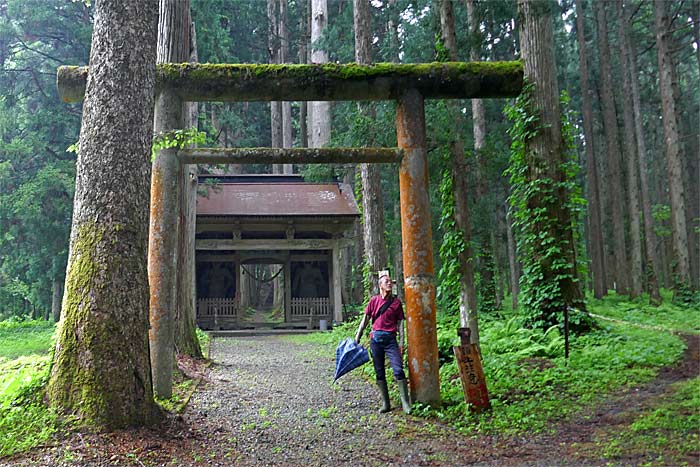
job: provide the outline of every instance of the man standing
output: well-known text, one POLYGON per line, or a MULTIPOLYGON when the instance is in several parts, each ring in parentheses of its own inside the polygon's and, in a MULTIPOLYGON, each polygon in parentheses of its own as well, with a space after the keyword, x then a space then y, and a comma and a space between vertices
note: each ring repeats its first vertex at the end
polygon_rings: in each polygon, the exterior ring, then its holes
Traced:
POLYGON ((411 407, 409 400, 407 383, 403 368, 404 338, 404 327, 403 323, 405 319, 401 301, 391 293, 393 284, 388 271, 379 271, 379 286, 380 294, 373 297, 369 300, 355 338, 355 343, 359 343, 365 328, 371 319, 373 329, 370 333, 370 348, 378 386, 382 397, 383 405, 380 412, 385 413, 391 410, 385 371, 385 356, 388 358, 398 384, 402 407, 405 413, 410 413, 411 407))

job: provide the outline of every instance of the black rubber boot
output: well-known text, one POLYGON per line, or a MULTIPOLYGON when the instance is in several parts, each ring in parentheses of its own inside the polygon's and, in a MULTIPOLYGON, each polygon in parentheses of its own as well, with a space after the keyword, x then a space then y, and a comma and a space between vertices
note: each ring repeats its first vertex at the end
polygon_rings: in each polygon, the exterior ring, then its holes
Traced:
POLYGON ((402 407, 403 411, 407 414, 410 414, 411 410, 411 405, 408 390, 407 382, 406 378, 401 380, 397 380, 399 391, 402 407))
POLYGON ((381 396, 383 404, 381 410, 380 408, 380 413, 384 413, 389 412, 391 408, 390 405, 390 401, 387 384, 387 380, 377 380, 377 385, 380 391, 381 396))

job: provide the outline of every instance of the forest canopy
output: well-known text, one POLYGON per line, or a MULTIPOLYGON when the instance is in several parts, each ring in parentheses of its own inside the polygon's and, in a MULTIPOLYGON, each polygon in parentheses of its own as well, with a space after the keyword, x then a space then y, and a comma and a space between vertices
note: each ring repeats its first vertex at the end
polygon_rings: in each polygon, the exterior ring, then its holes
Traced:
MULTIPOLYGON (((700 79, 700 9, 697 2, 595 2, 564 0, 551 4, 558 87, 569 96, 565 116, 570 125, 575 189, 580 192, 582 203, 573 220, 581 288, 601 295, 613 290, 633 297, 660 287, 673 288, 676 301, 693 302, 700 284, 700 128, 697 90, 700 79), (669 134, 664 123, 675 118, 677 131, 669 134), (663 79, 671 76, 666 92, 663 79)), ((61 102, 55 84, 57 66, 88 64, 94 4, 65 0, 5 0, 0 7, 0 316, 58 317, 65 276, 75 176, 75 149, 80 125, 81 105, 61 102)), ((481 121, 474 117, 471 102, 430 101, 425 106, 439 307, 458 314, 460 269, 454 263, 466 247, 473 257, 476 306, 481 313, 498 309, 505 296, 518 298, 520 269, 515 246, 523 238, 506 202, 513 189, 507 170, 511 163, 512 125, 503 111, 510 99, 481 100, 481 121), (450 189, 450 162, 455 140, 461 141, 466 193, 450 189), (466 245, 452 221, 455 205, 468 205, 471 234, 466 245), (465 117, 461 127, 454 124, 454 110, 465 117)), ((330 63, 348 63, 356 61, 352 1, 328 0, 327 26, 317 40, 311 42, 310 1, 286 1, 287 8, 271 16, 267 3, 230 0, 191 0, 200 63, 309 63, 314 50, 324 50, 330 63)), ((450 60, 510 61, 521 58, 515 2, 504 0, 453 2, 454 42, 446 41, 441 25, 440 1, 371 1, 368 51, 371 62, 422 63, 450 60)), ((206 134, 206 147, 274 147, 275 125, 268 103, 209 103, 199 105, 197 128, 206 134)), ((369 111, 348 102, 332 103, 327 146, 396 146, 395 105, 391 102, 374 103, 369 111)), ((387 257, 382 266, 400 267, 400 228, 397 174, 392 166, 378 170, 387 257)), ((285 116, 292 146, 308 145, 310 128, 305 102, 292 102, 285 116)), ((295 166, 308 180, 348 179, 361 194, 360 172, 343 166, 295 166)), ((346 285, 351 302, 361 303, 365 292, 362 267, 356 266, 346 285)), ((233 168, 245 172, 269 172, 272 166, 251 165, 233 168)))

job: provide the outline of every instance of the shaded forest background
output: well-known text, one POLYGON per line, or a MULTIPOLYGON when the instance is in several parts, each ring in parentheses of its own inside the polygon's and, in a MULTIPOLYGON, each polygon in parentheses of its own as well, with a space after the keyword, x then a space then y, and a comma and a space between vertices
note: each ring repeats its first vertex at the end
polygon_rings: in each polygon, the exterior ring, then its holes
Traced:
MULTIPOLYGON (((673 288, 678 301, 695 302, 700 284, 700 64, 700 1, 564 2, 559 1, 553 15, 559 87, 570 97, 567 112, 576 148, 577 182, 584 200, 575 223, 579 235, 577 252, 585 288, 598 295, 613 292, 634 296, 654 290, 654 276, 661 287, 673 288), (663 44, 673 71, 671 93, 664 93, 659 80, 659 43, 663 44), (673 98, 677 132, 671 139, 663 124, 669 119, 663 99, 673 98), (669 152, 677 150, 680 178, 669 171, 669 152), (685 225, 678 227, 678 202, 671 199, 680 189, 685 225), (685 253, 673 245, 680 227, 685 230, 685 253), (687 277, 682 277, 682 262, 688 265, 687 277), (665 22, 659 18, 659 9, 666 11, 665 22), (651 220, 651 230, 644 228, 644 220, 651 220)), ((75 173, 75 150, 80 127, 81 107, 60 102, 54 76, 58 65, 87 65, 91 36, 92 6, 69 0, 0 0, 0 317, 13 316, 58 317, 65 276, 75 173)), ((465 100, 456 108, 466 124, 457 129, 451 104, 439 100, 426 103, 433 227, 438 275, 438 298, 441 309, 457 309, 459 302, 459 273, 455 265, 462 245, 453 223, 453 203, 468 205, 479 312, 497 310, 505 296, 517 300, 519 269, 514 255, 519 234, 507 212, 510 183, 506 170, 511 156, 510 123, 504 113, 505 100, 487 100, 483 104, 485 134, 482 141, 475 141, 472 104, 465 100), (464 142, 468 192, 462 199, 450 184, 450 155, 456 139, 464 142)), ((268 1, 190 0, 200 63, 241 63, 310 62, 312 50, 325 50, 330 61, 344 63, 358 60, 353 30, 353 2, 328 0, 327 29, 311 44, 312 8, 308 0, 282 2, 268 1)), ((429 62, 447 60, 454 52, 459 60, 518 60, 517 13, 514 1, 452 1, 456 45, 446 45, 440 19, 446 17, 441 2, 390 0, 371 2, 369 61, 429 62)), ((207 146, 248 147, 288 144, 300 147, 314 142, 306 104, 294 103, 276 115, 269 103, 208 103, 199 105, 198 128, 207 134, 207 146)), ((394 103, 374 103, 370 110, 354 103, 331 104, 330 146, 396 146, 394 103)), ((384 243, 387 247, 386 265, 400 271, 400 229, 396 167, 381 166, 379 199, 383 202, 384 243)), ((353 183, 362 198, 360 167, 317 166, 293 168, 313 180, 344 179, 353 183)), ((362 303, 366 290, 360 261, 349 260, 345 293, 347 302, 362 303)), ((278 168, 242 165, 227 170, 270 172, 278 168)), ((363 254, 362 230, 357 230, 355 256, 363 254)))

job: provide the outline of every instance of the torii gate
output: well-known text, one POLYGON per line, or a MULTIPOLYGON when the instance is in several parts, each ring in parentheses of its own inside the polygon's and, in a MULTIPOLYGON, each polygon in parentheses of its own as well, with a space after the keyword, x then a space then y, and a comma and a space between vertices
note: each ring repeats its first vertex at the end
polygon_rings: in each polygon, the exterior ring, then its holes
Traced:
MULTIPOLYGON (((413 400, 432 405, 440 405, 438 348, 437 343, 435 293, 424 104, 424 99, 450 99, 515 97, 522 89, 523 69, 520 62, 453 62, 422 64, 377 64, 261 65, 157 64, 157 92, 183 101, 340 101, 395 100, 397 104, 397 148, 296 148, 292 149, 262 148, 234 149, 206 148, 179 150, 163 150, 174 165, 197 163, 248 163, 269 164, 292 163, 399 163, 400 199, 410 387, 413 400)), ((59 93, 65 102, 76 102, 83 99, 87 78, 87 67, 60 67, 57 76, 59 93)), ((151 210, 152 216, 176 216, 164 205, 151 210)), ((163 248, 156 260, 165 263, 174 253, 163 248)), ((173 365, 166 357, 153 365, 173 365)), ((172 320, 166 306, 164 320, 172 320)))

